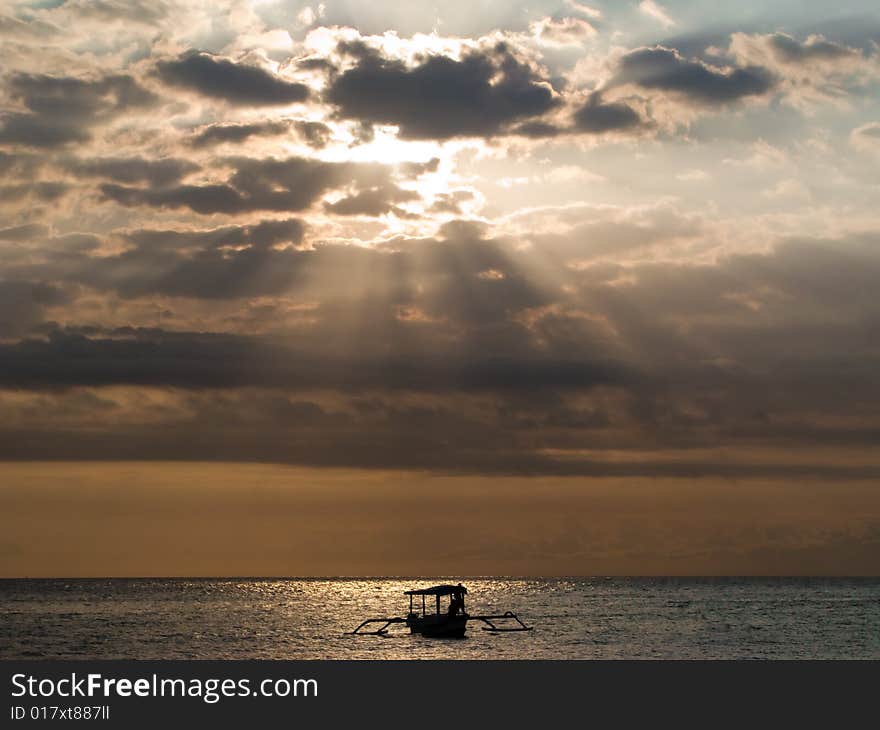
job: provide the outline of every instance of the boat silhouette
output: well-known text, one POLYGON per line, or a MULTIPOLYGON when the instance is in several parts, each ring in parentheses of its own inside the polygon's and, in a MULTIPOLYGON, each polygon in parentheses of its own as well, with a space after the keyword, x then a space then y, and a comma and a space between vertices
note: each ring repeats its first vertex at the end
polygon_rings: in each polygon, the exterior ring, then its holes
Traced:
POLYGON ((457 585, 445 584, 419 589, 404 591, 404 595, 409 596, 409 611, 406 617, 367 618, 351 633, 358 635, 386 635, 393 624, 404 624, 410 629, 410 633, 433 638, 464 638, 468 621, 479 621, 485 624, 481 629, 492 632, 526 631, 533 629, 521 621, 515 613, 508 611, 502 614, 482 615, 473 615, 466 613, 464 597, 469 591, 460 583, 457 585), (444 607, 441 598, 449 597, 449 603, 444 607), (376 624, 382 624, 378 629, 366 629, 376 624), (421 606, 419 607, 416 597, 421 597, 421 606), (519 625, 510 625, 511 621, 519 625), (429 601, 429 596, 435 600, 429 601))

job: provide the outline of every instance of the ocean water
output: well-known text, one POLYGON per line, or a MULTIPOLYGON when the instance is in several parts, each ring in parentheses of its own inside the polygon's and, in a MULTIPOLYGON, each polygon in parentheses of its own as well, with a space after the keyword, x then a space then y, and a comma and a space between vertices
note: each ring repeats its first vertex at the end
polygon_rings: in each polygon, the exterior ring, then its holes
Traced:
POLYGON ((880 579, 761 579, 605 578, 537 579, 484 578, 463 580, 469 591, 467 610, 473 615, 514 610, 534 631, 494 635, 471 623, 465 640, 438 640, 409 635, 403 626, 392 627, 389 637, 349 635, 363 618, 405 614, 408 605, 403 590, 459 580, 437 577, 404 579, 182 579, 0 580, 0 658, 115 659, 452 659, 880 659, 880 579))

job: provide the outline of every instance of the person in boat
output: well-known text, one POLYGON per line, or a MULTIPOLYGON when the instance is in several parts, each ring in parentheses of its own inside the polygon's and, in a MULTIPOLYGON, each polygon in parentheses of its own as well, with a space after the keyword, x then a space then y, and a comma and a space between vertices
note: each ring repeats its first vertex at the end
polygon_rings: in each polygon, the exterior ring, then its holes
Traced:
MULTIPOLYGON (((464 612, 464 607, 463 592, 457 592, 452 594, 452 598, 450 602, 448 613, 449 616, 454 616, 464 612)), ((459 584, 459 588, 462 588, 461 584, 459 584)))

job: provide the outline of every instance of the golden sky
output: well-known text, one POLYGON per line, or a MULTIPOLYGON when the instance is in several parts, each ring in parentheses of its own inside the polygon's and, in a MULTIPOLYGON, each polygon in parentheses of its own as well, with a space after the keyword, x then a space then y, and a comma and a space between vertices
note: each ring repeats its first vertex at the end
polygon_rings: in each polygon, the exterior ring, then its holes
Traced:
POLYGON ((423 473, 308 468, 266 465, 137 462, 109 463, 11 463, 0 468, 0 563, 5 577, 103 576, 580 575, 874 575, 880 543, 880 505, 874 483, 852 481, 829 488, 823 482, 725 481, 685 479, 438 476, 423 473))

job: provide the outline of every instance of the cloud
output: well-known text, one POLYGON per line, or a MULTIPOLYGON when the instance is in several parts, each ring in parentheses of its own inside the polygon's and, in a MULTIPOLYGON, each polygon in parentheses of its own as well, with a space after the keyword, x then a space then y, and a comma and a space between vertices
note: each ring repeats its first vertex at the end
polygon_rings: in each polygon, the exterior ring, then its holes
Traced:
POLYGON ((378 187, 366 189, 332 203, 325 203, 325 210, 333 214, 351 216, 355 215, 372 216, 377 216, 393 212, 400 212, 395 203, 405 202, 419 199, 419 195, 414 191, 401 188, 395 185, 386 185, 378 187))
POLYGON ((434 201, 429 210, 434 213, 449 214, 457 216, 461 216, 463 212, 462 208, 462 204, 474 199, 474 192, 467 190, 456 190, 449 193, 444 193, 436 196, 434 201))
POLYGON ((804 42, 800 42, 791 36, 783 33, 776 33, 765 37, 766 41, 780 61, 787 63, 807 63, 813 61, 836 61, 841 59, 852 58, 860 55, 858 51, 826 40, 821 36, 813 35, 808 37, 804 42))
MULTIPOLYGON (((10 291, 32 335, 0 345, 0 388, 37 392, 112 387, 171 389, 195 394, 154 428, 128 432, 125 441, 158 458, 176 454, 202 457, 200 446, 180 439, 154 441, 162 433, 232 431, 226 456, 330 464, 330 451, 279 450, 302 430, 348 454, 352 465, 431 468, 450 463, 463 470, 541 473, 876 477, 877 467, 852 463, 807 464, 792 455, 805 444, 865 446, 876 436, 880 421, 857 406, 879 397, 871 333, 880 315, 874 291, 880 264, 874 237, 785 241, 767 253, 726 255, 714 263, 673 262, 631 253, 693 240, 704 232, 699 221, 666 208, 627 211, 597 208, 563 232, 538 236, 541 218, 533 213, 527 240, 494 238, 488 228, 459 220, 431 239, 394 239, 377 249, 323 243, 303 249, 301 222, 293 219, 197 230, 142 229, 120 234, 128 246, 122 253, 60 255, 38 267, 45 276, 93 291, 112 289, 129 299, 151 294, 208 299, 224 322, 227 300, 280 295, 311 303, 308 319, 286 329, 278 299, 253 310, 274 334, 204 332, 133 328, 35 326, 45 310, 22 286, 10 291), (796 450, 776 461, 748 455, 755 443, 796 450), (735 463, 710 451, 721 444, 741 452, 735 463), (284 408, 289 400, 314 402, 314 408, 284 408)), ((6 264, 8 272, 24 282, 35 269, 6 264)), ((27 442, 26 424, 20 424, 5 443, 27 442)), ((82 434, 73 439, 90 455, 96 447, 82 434)))
POLYGON ((867 94, 880 76, 880 68, 876 49, 869 53, 828 40, 822 36, 814 34, 801 41, 788 34, 778 32, 770 34, 733 33, 726 53, 742 65, 760 66, 772 72, 778 79, 778 91, 789 104, 807 110, 831 102, 838 104, 850 96, 867 94))
POLYGON ((533 391, 557 387, 586 388, 631 377, 610 362, 580 362, 576 360, 485 358, 432 362, 416 355, 373 359, 369 357, 333 361, 310 355, 270 338, 128 329, 108 333, 111 337, 89 337, 57 330, 44 340, 29 339, 13 344, 0 344, 0 387, 51 388, 116 384, 156 385, 198 389, 255 386, 304 390, 334 388, 352 392, 367 391, 374 388, 431 392, 527 389, 533 391))
MULTIPOLYGON (((877 476, 869 452, 880 431, 876 346, 878 264, 870 169, 879 136, 871 112, 877 77, 876 50, 841 36, 734 33, 730 38, 705 28, 662 46, 623 49, 615 19, 575 4, 527 29, 522 15, 485 37, 370 32, 363 28, 312 28, 305 37, 275 26, 278 8, 191 15, 193 28, 170 27, 190 11, 108 1, 33 11, 52 22, 93 11, 87 24, 62 33, 35 26, 8 46, 0 140, 3 222, 0 232, 0 407, 3 453, 200 458, 215 452, 233 458, 439 469, 448 466, 497 473, 877 476), (841 450, 816 464, 809 461, 818 449, 841 450), (129 11, 141 18, 129 27, 114 19, 129 11), (573 53, 588 38, 590 53, 573 53), (308 102, 296 115, 285 106, 308 102)), ((18 33, 20 23, 5 21, 2 32, 18 33)))
POLYGON ((603 17, 602 11, 598 9, 576 1, 577 0, 565 0, 565 5, 570 9, 587 17, 597 20, 603 17))
POLYGON ((228 59, 203 52, 188 52, 174 60, 164 60, 157 63, 158 76, 164 83, 194 91, 206 97, 221 99, 233 105, 286 105, 303 102, 310 97, 309 87, 301 83, 288 81, 260 67, 232 61, 228 59))
POLYGON ((676 179, 685 182, 701 182, 709 180, 712 176, 704 170, 696 168, 691 169, 687 169, 676 175, 676 179))
POLYGON ((205 147, 225 143, 241 143, 252 137, 277 136, 290 132, 290 124, 284 120, 270 120, 261 122, 245 123, 218 123, 205 126, 192 138, 192 146, 197 147, 205 147))
POLYGON ((340 116, 375 124, 398 125, 402 138, 417 139, 448 139, 458 137, 490 137, 501 133, 512 123, 541 115, 557 107, 560 103, 547 81, 534 69, 516 56, 508 45, 499 42, 494 48, 466 50, 460 60, 441 55, 429 55, 410 67, 400 60, 385 58, 381 53, 365 45, 359 48, 355 65, 333 77, 325 98, 336 107, 340 116))
POLYGON ((621 57, 611 86, 629 84, 645 90, 673 92, 695 103, 712 105, 732 102, 745 97, 762 95, 772 90, 776 82, 773 74, 761 67, 727 68, 715 67, 698 60, 687 60, 675 49, 659 46, 632 51, 621 57))
POLYGON ((65 195, 72 187, 66 183, 44 181, 46 182, 24 183, 5 185, 0 185, 0 204, 10 204, 25 200, 34 199, 44 202, 53 202, 65 195))
POLYGON ((8 178, 32 178, 43 163, 41 156, 35 154, 18 152, 12 153, 0 151, 0 172, 8 178))
POLYGON ((13 112, 3 116, 0 131, 0 143, 13 144, 36 148, 55 148, 74 143, 87 142, 91 137, 92 127, 112 120, 129 110, 153 106, 158 99, 130 76, 122 74, 109 75, 95 79, 51 76, 42 74, 14 73, 7 82, 10 96, 27 108, 28 112, 13 112))
POLYGON ((237 299, 243 297, 277 295, 286 291, 297 281, 312 254, 287 247, 276 248, 281 244, 299 244, 306 228, 299 219, 281 220, 265 220, 251 225, 223 227, 205 230, 159 230, 142 229, 123 234, 129 246, 118 254, 95 256, 88 253, 76 259, 68 255, 59 263, 65 277, 96 289, 116 291, 126 299, 158 294, 169 296, 208 299, 237 299))
POLYGON ((399 166, 402 173, 409 177, 418 177, 427 173, 434 173, 438 171, 440 163, 440 158, 434 157, 425 162, 407 162, 403 163, 399 166))
POLYGON ((171 9, 168 3, 164 0, 66 0, 63 4, 63 11, 79 18, 96 20, 101 22, 140 23, 150 26, 155 25, 167 18, 171 9))
POLYGON ((644 14, 656 20, 666 28, 672 27, 677 23, 669 16, 668 11, 654 0, 642 0, 639 4, 639 10, 644 14))
POLYGON ((232 157, 225 161, 235 169, 227 180, 221 183, 142 188, 112 184, 100 185, 101 195, 106 199, 128 207, 141 206, 160 208, 188 208, 200 214, 224 213, 230 215, 251 211, 298 211, 307 208, 327 191, 354 183, 369 184, 383 181, 387 176, 387 170, 379 165, 363 163, 335 163, 300 157, 255 159, 243 157, 232 157))
POLYGON ((565 134, 568 130, 554 123, 543 121, 533 121, 520 124, 510 129, 510 134, 522 136, 535 139, 550 138, 565 134))
POLYGON ((70 159, 64 164, 68 170, 79 177, 93 177, 106 179, 128 184, 137 183, 147 183, 152 186, 161 187, 169 185, 200 169, 198 165, 188 160, 171 158, 157 159, 146 159, 138 157, 108 157, 106 158, 80 159, 70 159))
POLYGON ((866 150, 880 152, 880 122, 870 122, 854 129, 850 135, 850 141, 855 147, 866 150))
POLYGON ((188 255, 167 253, 163 255, 148 251, 141 247, 103 262, 90 271, 82 272, 81 279, 96 286, 111 287, 128 297, 140 297, 153 294, 204 299, 233 299, 278 295, 287 292, 299 278, 302 262, 309 255, 286 249, 280 250, 255 245, 231 250, 216 248, 196 249, 188 255), (151 272, 145 270, 150 263, 155 267, 151 272))
POLYGON ((321 122, 302 120, 293 121, 293 128, 296 132, 306 143, 306 144, 314 149, 320 149, 326 146, 330 141, 332 137, 332 132, 331 128, 321 122))
POLYGON ((554 18, 547 17, 530 24, 529 29, 539 43, 552 46, 577 46, 594 37, 597 33, 596 29, 588 22, 582 19, 572 17, 554 18))
POLYGON ((0 229, 0 240, 7 241, 25 241, 37 238, 46 237, 50 231, 47 225, 35 223, 31 223, 0 229))
POLYGON ((623 102, 602 102, 600 93, 593 93, 585 104, 574 113, 574 126, 579 131, 594 134, 619 131, 629 131, 642 127, 644 123, 638 112, 623 102))
POLYGON ((252 201, 230 186, 221 184, 207 185, 182 185, 171 188, 148 189, 122 186, 117 184, 102 184, 99 189, 104 199, 127 207, 144 206, 159 208, 188 208, 200 214, 211 214, 224 212, 228 214, 235 214, 251 210, 288 210, 306 207, 311 200, 305 203, 298 202, 297 207, 291 208, 289 203, 280 201, 276 195, 271 201, 252 201))
POLYGON ((56 25, 35 19, 31 17, 25 20, 8 15, 0 15, 0 35, 15 38, 19 40, 24 38, 31 39, 45 40, 59 33, 60 29, 56 25))
POLYGON ((263 137, 296 134, 309 146, 315 149, 321 149, 328 144, 332 136, 332 130, 325 124, 315 121, 282 119, 248 123, 218 123, 205 126, 192 138, 192 146, 197 147, 205 147, 225 143, 241 143, 253 137, 263 137))
POLYGON ((84 142, 89 140, 91 135, 88 129, 69 124, 66 120, 53 120, 33 114, 20 114, 15 113, 4 116, 2 129, 0 129, 0 143, 13 144, 38 148, 45 148, 58 147, 76 142, 84 142))
POLYGON ((304 233, 304 224, 300 219, 264 220, 254 224, 225 226, 219 228, 203 230, 147 229, 138 229, 124 234, 125 239, 147 249, 163 248, 175 250, 196 247, 216 248, 249 245, 264 247, 272 246, 281 243, 300 243, 304 233))
POLYGON ((64 304, 68 299, 59 287, 39 282, 17 281, 0 281, 0 337, 16 336, 27 333, 29 329, 41 321, 45 307, 64 304))

